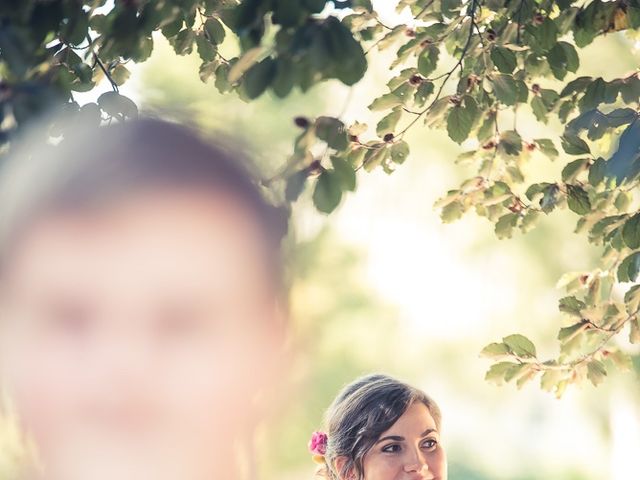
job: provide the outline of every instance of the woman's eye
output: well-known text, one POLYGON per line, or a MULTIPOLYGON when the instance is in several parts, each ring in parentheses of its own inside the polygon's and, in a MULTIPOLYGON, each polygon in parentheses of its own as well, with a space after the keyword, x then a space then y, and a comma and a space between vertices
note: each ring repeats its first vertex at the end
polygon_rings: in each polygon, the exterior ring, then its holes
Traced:
POLYGON ((429 449, 433 448, 437 445, 437 441, 433 439, 427 439, 423 444, 423 446, 429 449))
POLYGON ((391 444, 382 448, 383 453, 384 452, 391 453, 395 453, 399 451, 400 451, 401 448, 400 445, 396 444, 391 444))

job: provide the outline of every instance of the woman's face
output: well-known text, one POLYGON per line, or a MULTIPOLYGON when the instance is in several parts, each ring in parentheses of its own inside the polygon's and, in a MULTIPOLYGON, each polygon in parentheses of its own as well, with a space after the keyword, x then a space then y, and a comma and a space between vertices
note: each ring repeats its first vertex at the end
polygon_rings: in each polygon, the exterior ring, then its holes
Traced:
POLYGON ((366 454, 363 461, 364 480, 447 480, 447 473, 446 454, 440 442, 440 433, 437 429, 435 422, 427 407, 421 402, 415 402, 406 411, 389 429, 382 434, 377 442, 366 454))

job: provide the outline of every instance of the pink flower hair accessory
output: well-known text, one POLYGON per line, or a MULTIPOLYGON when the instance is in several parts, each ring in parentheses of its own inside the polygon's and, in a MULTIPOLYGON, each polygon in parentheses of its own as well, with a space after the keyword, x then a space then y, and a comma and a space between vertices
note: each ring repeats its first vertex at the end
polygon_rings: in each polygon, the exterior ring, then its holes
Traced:
POLYGON ((318 463, 324 463, 324 457, 326 453, 328 438, 327 433, 320 431, 314 431, 309 441, 308 446, 309 451, 313 454, 313 459, 318 463))

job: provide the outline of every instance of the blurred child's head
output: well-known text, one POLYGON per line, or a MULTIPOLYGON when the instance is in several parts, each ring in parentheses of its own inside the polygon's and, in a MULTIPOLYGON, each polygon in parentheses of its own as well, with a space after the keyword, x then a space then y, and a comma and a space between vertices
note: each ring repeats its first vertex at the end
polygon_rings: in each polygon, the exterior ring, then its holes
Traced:
POLYGON ((0 205, 0 253, 1 371, 3 387, 9 391, 26 431, 33 437, 43 462, 46 480, 167 479, 194 480, 229 477, 233 444, 254 420, 254 394, 274 376, 276 352, 282 328, 281 216, 262 197, 240 155, 231 148, 209 145, 185 128, 156 120, 140 120, 116 126, 78 132, 57 146, 30 156, 17 156, 5 167, 0 205))

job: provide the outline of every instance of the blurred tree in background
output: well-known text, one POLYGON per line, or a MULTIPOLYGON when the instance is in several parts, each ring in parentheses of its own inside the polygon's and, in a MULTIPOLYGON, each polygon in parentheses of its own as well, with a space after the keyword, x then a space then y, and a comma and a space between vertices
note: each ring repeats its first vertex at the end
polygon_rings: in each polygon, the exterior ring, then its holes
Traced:
POLYGON ((393 50, 387 92, 369 101, 369 110, 380 112, 374 128, 356 120, 348 125, 339 116, 314 115, 314 111, 292 112, 298 129, 292 153, 279 161, 277 170, 263 181, 277 202, 290 206, 308 188, 318 211, 333 212, 345 193, 356 189, 356 172, 379 170, 391 173, 410 155, 405 133, 423 127, 445 129, 450 139, 468 148, 457 160, 471 165, 475 173, 437 202, 445 222, 456 220, 471 208, 494 223, 498 238, 511 237, 516 229, 531 232, 542 217, 566 208, 578 216, 576 231, 601 248, 599 260, 592 270, 566 274, 561 281, 568 291, 558 306, 572 321, 559 329, 560 356, 549 360, 541 359, 532 340, 514 333, 485 347, 481 353, 496 360, 485 376, 490 381, 522 384, 539 377, 541 387, 561 397, 567 385, 588 380, 598 386, 612 368, 629 369, 632 360, 611 341, 624 335, 630 343, 640 343, 640 286, 634 284, 640 272, 640 211, 636 192, 640 177, 640 123, 637 108, 640 97, 640 79, 636 70, 618 78, 575 76, 580 64, 580 52, 599 36, 622 30, 634 39, 640 26, 639 0, 600 1, 488 0, 401 0, 396 9, 410 14, 411 24, 386 25, 368 0, 242 0, 117 0, 111 3, 104 0, 3 0, 0 7, 0 141, 6 154, 12 137, 42 113, 54 109, 61 121, 52 125, 51 135, 64 135, 64 122, 102 123, 136 117, 137 105, 118 90, 130 77, 128 62, 143 62, 151 55, 160 31, 179 56, 198 52, 200 80, 249 102, 268 92, 277 97, 312 94, 314 84, 333 79, 351 87, 363 78, 371 50, 393 50), (563 128, 550 137, 533 137, 518 125, 530 115, 542 124, 559 120, 563 128), (532 179, 529 168, 545 156, 563 163, 562 172, 552 178, 532 179), (82 104, 74 98, 95 88, 105 78, 111 87, 94 101, 82 104), (221 45, 233 42, 233 55, 222 55, 221 45))

